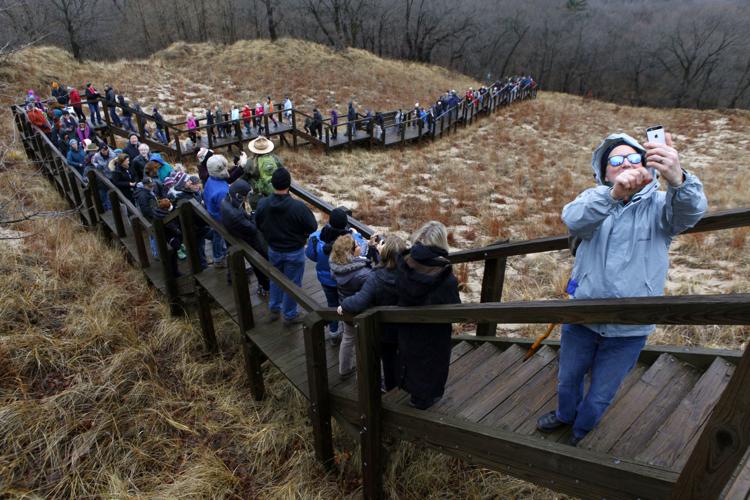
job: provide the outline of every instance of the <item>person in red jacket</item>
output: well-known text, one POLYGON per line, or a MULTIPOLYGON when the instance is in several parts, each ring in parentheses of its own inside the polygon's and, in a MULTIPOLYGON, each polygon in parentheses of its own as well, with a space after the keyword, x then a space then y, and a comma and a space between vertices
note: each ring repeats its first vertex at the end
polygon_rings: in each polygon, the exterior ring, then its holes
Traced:
POLYGON ((40 129, 44 133, 49 136, 51 132, 50 124, 43 112, 32 104, 27 106, 26 111, 28 117, 30 121, 40 129))
POLYGON ((82 110, 82 102, 81 97, 77 89, 71 87, 69 90, 70 105, 74 108, 75 113, 79 121, 85 121, 86 119, 84 114, 82 110))
POLYGON ((242 118, 243 122, 247 135, 251 135, 251 122, 253 114, 249 106, 246 103, 242 109, 240 114, 242 118))

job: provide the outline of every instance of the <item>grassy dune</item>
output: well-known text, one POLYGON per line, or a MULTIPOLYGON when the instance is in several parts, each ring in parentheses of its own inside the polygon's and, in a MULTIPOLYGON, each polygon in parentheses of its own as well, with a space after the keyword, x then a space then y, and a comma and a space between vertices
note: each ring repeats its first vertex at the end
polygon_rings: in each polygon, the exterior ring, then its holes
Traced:
MULTIPOLYGON (((208 497, 335 498, 356 495, 360 483, 357 446, 334 425, 339 470, 328 474, 314 460, 305 402, 274 368, 266 368, 268 399, 252 402, 243 375, 235 325, 218 315, 217 326, 222 356, 204 356, 197 321, 170 319, 163 303, 116 249, 64 212, 57 217, 32 220, 11 227, 26 238, 0 241, 0 495, 15 497, 208 497)), ((339 152, 326 157, 310 150, 278 151, 297 178, 330 201, 350 205, 360 219, 380 229, 405 234, 427 219, 440 219, 450 227, 452 246, 466 248, 503 238, 519 239, 563 233, 560 208, 591 183, 590 152, 608 132, 621 130, 642 138, 648 125, 660 123, 673 132, 685 166, 703 179, 712 210, 750 205, 750 182, 743 171, 750 129, 750 112, 635 109, 554 93, 541 93, 538 100, 520 103, 440 141, 403 150, 339 152)), ((45 89, 52 78, 79 86, 89 78, 101 88, 108 82, 146 107, 158 103, 167 116, 180 117, 190 109, 197 112, 210 102, 243 103, 290 92, 299 107, 343 108, 351 97, 361 106, 384 110, 426 101, 448 88, 460 90, 478 83, 439 68, 381 59, 362 51, 333 52, 315 44, 284 39, 275 45, 263 41, 241 42, 229 47, 177 44, 145 60, 78 64, 64 51, 46 47, 27 50, 0 68, 0 86, 7 101, 30 88, 45 89)), ((386 490, 392 497, 495 497, 554 498, 553 492, 402 443, 395 446, 387 472, 386 490)), ((668 294, 750 292, 747 228, 716 233, 681 236, 673 245, 668 294)), ((0 111, 0 149, 7 151, 0 165, 0 216, 15 213, 14 207, 58 211, 68 208, 23 154, 6 108, 0 111)), ((504 300, 558 297, 573 262, 565 252, 510 259, 504 300)), ((750 331, 740 327, 671 327, 658 330, 650 342, 740 348, 750 331)), ((464 300, 477 299, 482 268, 470 264, 457 269, 466 287, 464 300)), ((518 326, 510 333, 535 336, 539 329, 518 326)))

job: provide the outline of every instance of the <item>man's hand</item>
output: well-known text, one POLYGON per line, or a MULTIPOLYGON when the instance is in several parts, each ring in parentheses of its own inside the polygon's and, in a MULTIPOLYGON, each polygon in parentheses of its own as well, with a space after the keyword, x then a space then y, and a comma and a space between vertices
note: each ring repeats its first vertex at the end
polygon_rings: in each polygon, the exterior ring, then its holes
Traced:
POLYGON ((337 312, 341 317, 342 315, 343 317, 344 313, 342 306, 338 306, 337 311, 337 312))
POLYGON ((653 176, 643 166, 638 168, 628 169, 619 174, 615 179, 611 193, 613 198, 620 200, 628 198, 653 181, 653 176))
POLYGON ((646 151, 646 157, 647 165, 656 169, 667 181, 671 186, 676 187, 681 185, 683 181, 683 173, 678 154, 673 145, 671 133, 665 133, 666 145, 662 145, 657 143, 648 143, 644 144, 646 151))

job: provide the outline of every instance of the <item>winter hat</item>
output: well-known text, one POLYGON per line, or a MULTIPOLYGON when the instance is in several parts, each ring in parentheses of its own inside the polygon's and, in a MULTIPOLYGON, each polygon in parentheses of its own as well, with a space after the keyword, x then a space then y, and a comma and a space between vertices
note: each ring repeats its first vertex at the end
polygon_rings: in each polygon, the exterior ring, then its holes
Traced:
MULTIPOLYGON (((181 171, 175 170, 172 175, 166 179, 173 179, 173 185, 176 189, 180 189, 177 187, 180 185, 184 186, 185 182, 187 178, 187 174, 181 171)), ((166 180, 165 183, 166 185, 166 180)))
POLYGON ((71 139, 69 142, 69 146, 72 146, 79 143, 78 142, 76 139, 71 139))
POLYGON ((252 191, 251 187, 245 180, 239 179, 230 185, 229 191, 230 197, 233 199, 244 198, 248 193, 252 191))
POLYGON ((193 184, 197 184, 201 182, 200 179, 201 178, 197 175, 190 175, 187 180, 186 182, 189 182, 193 184))
POLYGON ((228 163, 226 159, 223 155, 214 154, 207 160, 206 165, 207 171, 208 169, 209 176, 217 178, 226 179, 229 177, 228 169, 228 163))
POLYGON ((61 117, 63 113, 61 109, 57 108, 53 110, 53 114, 55 118, 59 118, 61 117))
POLYGON ((210 149, 204 148, 206 147, 201 147, 198 152, 196 156, 199 162, 202 162, 204 159, 209 150, 210 149))
POLYGON ((283 167, 279 167, 273 172, 271 182, 274 189, 279 190, 285 190, 289 188, 291 184, 291 176, 288 170, 283 167))
POLYGON ((329 219, 329 223, 331 227, 335 229, 342 230, 346 229, 348 225, 348 219, 347 214, 344 208, 338 207, 331 211, 329 219))

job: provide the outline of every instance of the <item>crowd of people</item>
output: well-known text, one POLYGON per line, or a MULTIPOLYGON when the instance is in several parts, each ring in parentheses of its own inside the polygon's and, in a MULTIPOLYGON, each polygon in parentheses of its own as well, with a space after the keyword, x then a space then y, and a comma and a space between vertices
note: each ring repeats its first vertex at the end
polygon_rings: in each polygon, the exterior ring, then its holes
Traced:
MULTIPOLYGON (((51 82, 49 99, 43 99, 32 90, 27 91, 25 102, 33 122, 48 135, 55 145, 66 155, 71 139, 78 139, 81 148, 83 139, 89 139, 96 144, 103 142, 93 129, 106 124, 101 113, 107 113, 111 125, 164 144, 177 141, 169 135, 169 129, 157 106, 152 107, 151 114, 147 116, 136 102, 130 103, 113 86, 105 84, 103 97, 90 81, 83 84, 83 94, 89 113, 88 121, 84 113, 82 96, 77 89, 57 82, 51 82), (134 115, 139 126, 134 125, 134 115)), ((366 109, 363 114, 358 112, 353 102, 348 103, 346 133, 354 135, 358 128, 380 139, 386 128, 387 115, 399 134, 405 126, 418 127, 431 133, 441 116, 469 105, 482 109, 490 104, 488 98, 500 95, 505 103, 513 102, 521 92, 534 90, 538 84, 529 76, 519 76, 476 89, 470 88, 462 95, 449 89, 430 106, 422 106, 417 102, 408 112, 401 109, 391 113, 366 109)), ((186 139, 179 146, 185 152, 196 151, 200 148, 202 135, 206 134, 210 144, 230 136, 241 140, 247 137, 267 135, 286 121, 291 123, 294 103, 288 94, 281 103, 275 103, 270 95, 254 103, 229 105, 220 103, 208 107, 203 118, 188 112, 185 116, 186 139)), ((329 130, 331 140, 337 140, 340 123, 338 110, 330 108, 327 119, 316 106, 310 115, 304 115, 303 128, 307 134, 324 141, 324 129, 329 130)), ((455 119, 463 119, 458 114, 455 119)))
MULTIPOLYGON (((349 224, 349 213, 343 206, 332 210, 321 229, 308 206, 290 195, 291 174, 274 153, 274 142, 261 135, 247 145, 252 158, 244 153, 229 160, 209 149, 199 148, 197 175, 190 175, 180 164, 172 166, 132 134, 123 149, 114 149, 101 140, 78 113, 56 107, 46 111, 31 91, 27 97, 27 116, 48 136, 55 127, 70 166, 84 174, 91 168, 103 174, 150 220, 162 219, 179 205, 193 201, 204 206, 212 218, 301 287, 306 258, 315 262, 316 274, 329 306, 350 317, 374 306, 410 306, 460 303, 458 284, 447 256, 449 248, 446 227, 434 220, 425 224, 406 241, 395 235, 364 237, 349 224)), ((641 143, 623 133, 608 136, 594 152, 591 164, 598 186, 586 190, 564 208, 561 215, 574 240, 575 265, 566 291, 574 299, 650 296, 662 294, 668 267, 668 249, 673 237, 693 226, 705 214, 707 203, 700 180, 683 169, 669 133, 664 143, 641 143), (659 190, 658 176, 665 178, 667 191, 659 190)), ((558 384, 558 408, 538 419, 538 430, 545 432, 572 425, 574 446, 598 423, 655 326, 592 324, 562 326, 558 384), (584 374, 591 373, 590 386, 584 391, 584 374)), ((380 337, 383 391, 400 386, 411 394, 410 403, 419 410, 429 408, 443 396, 448 375, 451 347, 451 324, 387 324, 380 337)), ((292 326, 302 320, 295 300, 254 265, 258 294, 268 298, 269 319, 292 326)), ((339 375, 344 379, 355 373, 355 331, 351 322, 343 319, 326 325, 326 339, 339 347, 339 375)), ((462 99, 481 106, 488 97, 500 92, 509 100, 536 85, 531 77, 520 77, 475 90, 469 89, 462 99)), ((195 220, 201 267, 207 267, 206 242, 211 241, 212 266, 226 267, 226 242, 210 225, 195 220)), ((176 275, 183 242, 181 228, 175 221, 166 225, 170 265, 176 275)), ((447 112, 462 98, 451 90, 437 100, 428 113, 447 112)), ((243 110, 244 126, 259 128, 260 105, 254 114, 243 110)), ((72 90, 65 93, 53 85, 60 99, 71 99, 72 90)), ((103 204, 107 202, 106 189, 99 194, 103 204)), ((427 111, 415 105, 414 116, 427 111)), ((348 119, 357 113, 350 103, 348 119)), ((97 92, 89 83, 86 94, 97 92)), ((97 113, 91 108, 92 122, 97 113)))

